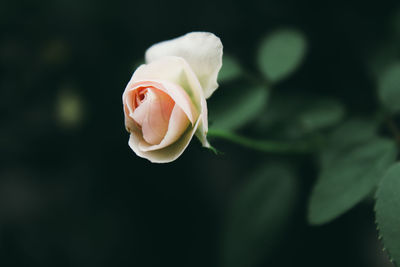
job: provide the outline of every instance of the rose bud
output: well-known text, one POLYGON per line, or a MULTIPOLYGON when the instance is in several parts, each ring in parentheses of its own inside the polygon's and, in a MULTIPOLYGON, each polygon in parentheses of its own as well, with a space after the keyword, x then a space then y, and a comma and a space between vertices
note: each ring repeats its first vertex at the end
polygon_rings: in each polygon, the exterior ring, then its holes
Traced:
POLYGON ((217 79, 218 73, 222 65, 222 44, 219 38, 212 33, 200 32, 193 32, 172 40, 162 42, 154 45, 147 50, 145 55, 146 63, 136 69, 123 94, 123 100, 126 130, 130 133, 129 146, 137 155, 156 163, 164 163, 173 161, 180 156, 188 145, 195 134, 204 147, 210 147, 206 137, 208 128, 207 105, 206 101, 218 87, 217 79))

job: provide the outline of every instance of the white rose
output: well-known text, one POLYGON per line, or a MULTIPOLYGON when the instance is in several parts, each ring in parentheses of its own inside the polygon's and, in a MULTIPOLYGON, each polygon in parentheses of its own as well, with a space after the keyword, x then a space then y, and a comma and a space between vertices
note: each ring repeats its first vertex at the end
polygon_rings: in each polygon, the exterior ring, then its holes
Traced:
POLYGON ((200 32, 192 32, 178 38, 153 45, 145 52, 146 64, 140 66, 134 73, 123 94, 123 100, 125 120, 125 125, 130 134, 129 145, 136 154, 153 162, 160 163, 171 162, 180 156, 188 145, 194 134, 198 137, 204 147, 210 146, 206 138, 208 129, 207 105, 206 100, 218 88, 217 79, 218 73, 222 65, 222 44, 219 38, 212 33, 200 32))

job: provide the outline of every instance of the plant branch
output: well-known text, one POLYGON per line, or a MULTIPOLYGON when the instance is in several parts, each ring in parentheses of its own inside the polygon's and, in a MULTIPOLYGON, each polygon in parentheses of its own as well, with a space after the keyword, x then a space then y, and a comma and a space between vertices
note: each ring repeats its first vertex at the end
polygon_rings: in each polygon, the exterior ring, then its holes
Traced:
POLYGON ((256 150, 261 152, 270 153, 290 154, 293 153, 311 153, 316 151, 320 147, 319 143, 314 140, 290 142, 267 140, 254 139, 242 136, 229 131, 217 129, 209 129, 207 136, 211 138, 218 138, 226 140, 250 149, 256 150))

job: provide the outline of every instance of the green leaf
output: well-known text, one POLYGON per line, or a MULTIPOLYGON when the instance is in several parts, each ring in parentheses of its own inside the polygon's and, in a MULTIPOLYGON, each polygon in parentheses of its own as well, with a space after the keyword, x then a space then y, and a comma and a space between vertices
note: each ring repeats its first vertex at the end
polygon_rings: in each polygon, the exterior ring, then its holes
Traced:
MULTIPOLYGON (((281 91, 277 91, 273 93, 273 97, 264 110, 262 115, 256 122, 255 128, 260 131, 265 131, 270 132, 272 127, 279 124, 280 125, 293 124, 296 116, 308 105, 308 99, 309 97, 302 94, 294 94, 282 93, 281 91)), ((281 134, 281 131, 278 132, 281 134)))
POLYGON ((210 101, 209 110, 209 118, 212 128, 218 129, 233 130, 237 129, 254 119, 263 109, 267 102, 268 98, 268 91, 266 88, 259 86, 248 86, 247 88, 244 86, 240 88, 232 88, 224 90, 223 95, 219 96, 219 95, 210 101))
POLYGON ((218 81, 219 83, 223 83, 228 82, 240 77, 242 73, 242 70, 239 64, 234 57, 233 57, 228 54, 224 54, 223 57, 223 64, 221 69, 218 75, 218 81))
POLYGON ((376 195, 376 204, 375 209, 377 226, 378 224, 379 233, 382 239, 384 245, 390 256, 396 263, 400 263, 400 163, 396 163, 387 171, 379 185, 376 195))
POLYGON ((396 155, 396 148, 395 144, 392 140, 381 138, 376 138, 367 142, 354 147, 339 156, 332 158, 331 162, 324 164, 310 198, 309 207, 308 219, 311 224, 321 224, 326 223, 336 218, 349 210, 370 194, 374 189, 388 167, 394 162, 396 155))
POLYGON ((379 81, 379 93, 380 99, 383 105, 391 111, 396 112, 400 111, 400 63, 396 63, 390 67, 386 69, 386 70, 382 75, 381 79, 379 81))
POLYGON ((377 137, 378 126, 379 124, 377 121, 370 119, 353 118, 344 122, 340 125, 332 132, 328 138, 327 145, 325 149, 321 151, 320 156, 320 162, 323 168, 327 165, 334 161, 336 158, 340 158, 343 154, 347 154, 353 147, 366 142, 369 140, 377 137))
POLYGON ((370 139, 376 136, 378 129, 379 123, 372 119, 353 118, 348 120, 343 123, 332 132, 330 143, 336 147, 339 146, 347 146, 352 144, 356 144, 368 141, 370 139))
POLYGON ((331 99, 324 99, 314 103, 314 104, 308 107, 305 111, 300 114, 299 120, 302 127, 307 131, 312 131, 332 126, 338 123, 343 119, 345 112, 343 105, 339 102, 335 100, 331 99))
POLYGON ((311 94, 297 93, 293 93, 289 94, 276 91, 268 105, 254 125, 254 129, 258 132, 262 133, 264 137, 283 139, 296 139, 303 138, 307 134, 333 126, 340 122, 343 118, 345 111, 343 106, 340 102, 333 98, 329 98, 311 94))
POLYGON ((305 54, 307 44, 305 38, 301 32, 291 29, 282 29, 266 37, 261 44, 258 55, 258 62, 261 72, 272 82, 276 82, 285 78, 297 69, 296 68, 301 64, 305 54))
POLYGON ((251 175, 247 177, 248 181, 237 194, 228 211, 225 228, 226 232, 222 241, 223 250, 222 257, 222 266, 231 267, 249 267, 256 266, 264 259, 271 255, 279 244, 277 244, 284 234, 289 222, 290 216, 296 202, 297 190, 297 184, 294 174, 291 169, 284 165, 274 164, 276 165, 263 165, 251 175))

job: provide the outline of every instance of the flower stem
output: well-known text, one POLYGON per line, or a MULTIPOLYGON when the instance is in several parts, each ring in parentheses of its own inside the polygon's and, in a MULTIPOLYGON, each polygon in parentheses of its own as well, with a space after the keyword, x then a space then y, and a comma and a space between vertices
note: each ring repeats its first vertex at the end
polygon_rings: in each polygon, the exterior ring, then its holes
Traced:
POLYGON ((311 153, 316 151, 320 147, 318 143, 314 141, 313 142, 307 141, 286 142, 269 140, 264 140, 254 139, 242 136, 226 130, 216 129, 209 129, 207 136, 211 138, 218 138, 226 140, 235 143, 244 147, 248 148, 262 152, 269 153, 278 153, 282 154, 297 153, 311 153))

